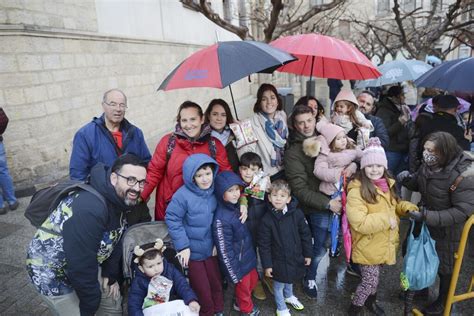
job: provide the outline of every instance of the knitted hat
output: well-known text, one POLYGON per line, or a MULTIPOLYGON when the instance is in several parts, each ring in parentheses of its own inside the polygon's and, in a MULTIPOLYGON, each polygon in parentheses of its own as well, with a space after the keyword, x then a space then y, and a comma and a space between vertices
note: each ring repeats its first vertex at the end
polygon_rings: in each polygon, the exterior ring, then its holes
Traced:
POLYGON ((316 128, 319 133, 323 135, 326 140, 328 145, 332 144, 331 143, 342 130, 343 133, 344 129, 343 128, 337 125, 330 123, 326 121, 321 121, 317 123, 316 128))
POLYGON ((358 106, 358 102, 354 94, 351 90, 341 90, 336 97, 333 103, 332 107, 334 110, 335 106, 335 102, 343 100, 348 101, 354 104, 357 110, 358 106))
POLYGON ((360 164, 361 170, 367 166, 376 164, 377 165, 382 165, 386 169, 388 168, 388 164, 385 152, 378 137, 370 138, 366 147, 363 152, 360 164))

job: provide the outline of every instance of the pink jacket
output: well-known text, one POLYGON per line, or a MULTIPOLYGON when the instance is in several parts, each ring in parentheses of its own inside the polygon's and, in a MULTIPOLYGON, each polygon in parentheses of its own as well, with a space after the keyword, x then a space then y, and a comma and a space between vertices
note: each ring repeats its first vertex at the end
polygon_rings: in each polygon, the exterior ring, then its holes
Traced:
POLYGON ((321 180, 319 190, 323 193, 330 196, 336 192, 338 188, 341 172, 354 161, 359 161, 362 155, 362 149, 346 149, 340 152, 331 152, 323 137, 316 137, 321 144, 321 148, 314 165, 314 175, 321 180))

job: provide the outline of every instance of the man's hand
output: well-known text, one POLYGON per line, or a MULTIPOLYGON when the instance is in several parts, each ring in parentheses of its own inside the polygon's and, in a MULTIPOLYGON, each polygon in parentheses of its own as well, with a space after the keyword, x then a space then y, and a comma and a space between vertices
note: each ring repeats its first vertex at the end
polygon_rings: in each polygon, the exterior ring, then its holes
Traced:
POLYGON ((265 270, 265 276, 271 278, 273 278, 272 272, 272 268, 268 268, 266 269, 265 270))
POLYGON ((188 248, 185 249, 177 253, 176 257, 177 257, 182 267, 188 267, 189 260, 190 256, 190 249, 188 248))
POLYGON ((422 222, 424 220, 424 216, 423 212, 417 211, 409 211, 408 214, 409 218, 414 220, 416 222, 422 222))
POLYGON ((397 182, 399 183, 403 183, 403 181, 411 176, 411 173, 407 170, 403 170, 405 171, 401 171, 396 177, 397 182))
POLYGON ((311 258, 304 258, 305 266, 309 266, 311 263, 311 258))
POLYGON ((190 310, 195 313, 199 313, 200 309, 200 305, 195 301, 191 301, 188 306, 189 306, 190 310))
POLYGON ((243 225, 248 217, 248 209, 247 205, 240 205, 240 214, 239 220, 240 220, 243 225))
POLYGON ((103 292, 108 296, 106 297, 111 297, 116 300, 120 297, 120 287, 117 281, 111 285, 110 286, 108 285, 109 281, 109 278, 105 277, 103 277, 102 280, 102 284, 103 292))
POLYGON ((338 197, 338 198, 330 200, 329 203, 329 209, 333 212, 339 215, 341 213, 342 205, 340 197, 338 197))

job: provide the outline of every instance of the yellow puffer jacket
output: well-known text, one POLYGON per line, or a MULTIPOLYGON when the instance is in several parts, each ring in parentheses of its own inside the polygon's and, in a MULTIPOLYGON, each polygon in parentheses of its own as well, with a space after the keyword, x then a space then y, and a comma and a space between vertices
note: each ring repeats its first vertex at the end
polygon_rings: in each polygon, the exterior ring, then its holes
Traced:
MULTIPOLYGON (((350 224, 352 237, 352 261, 359 264, 370 265, 384 264, 393 265, 396 261, 396 253, 399 243, 399 232, 398 225, 394 230, 390 229, 390 218, 395 218, 399 224, 399 216, 405 215, 408 210, 418 210, 418 206, 406 201, 400 201, 398 204, 394 199, 390 200, 390 192, 384 193, 377 188, 379 194, 376 204, 370 204, 363 200, 360 189, 361 183, 357 180, 353 180, 348 184, 347 206, 346 204, 347 216, 350 224)), ((390 188, 394 185, 395 181, 390 179, 390 188)))

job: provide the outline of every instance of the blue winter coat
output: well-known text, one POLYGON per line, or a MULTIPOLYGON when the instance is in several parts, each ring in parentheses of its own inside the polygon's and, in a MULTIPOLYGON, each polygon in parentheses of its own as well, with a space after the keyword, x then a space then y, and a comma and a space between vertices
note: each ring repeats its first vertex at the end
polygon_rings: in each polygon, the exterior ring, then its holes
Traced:
POLYGON ((390 141, 388 133, 386 128, 381 118, 370 114, 364 116, 368 119, 369 119, 374 127, 374 130, 370 133, 370 137, 378 137, 380 140, 382 146, 385 150, 388 146, 390 141))
POLYGON ((135 155, 141 159, 147 164, 151 158, 149 150, 145 142, 143 134, 141 130, 124 119, 121 124, 120 129, 122 133, 122 149, 118 150, 112 135, 105 125, 104 114, 100 118, 95 118, 89 123, 84 126, 76 133, 74 137, 69 169, 70 178, 74 180, 85 180, 89 174, 93 166, 100 162, 111 168, 116 159, 121 155, 125 153, 130 153, 135 155))
POLYGON ((203 165, 209 163, 214 165, 214 181, 218 170, 218 165, 216 161, 207 155, 203 154, 195 154, 188 157, 183 164, 183 177, 184 183, 173 196, 166 210, 165 220, 175 248, 178 252, 189 247, 191 252, 190 259, 196 261, 201 261, 206 259, 212 255, 213 243, 212 232, 211 228, 213 219, 217 204, 214 194, 214 182, 209 189, 203 190, 198 187, 194 181, 194 176, 199 168, 203 165))
MULTIPOLYGON (((161 275, 167 278, 173 282, 173 285, 171 289, 170 297, 177 296, 182 299, 186 305, 193 301, 198 301, 197 297, 182 273, 178 270, 164 258, 163 259, 164 270, 161 275)), ((151 279, 145 275, 136 267, 135 273, 135 277, 132 282, 128 297, 128 315, 133 316, 143 316, 142 306, 145 298, 148 292, 148 287, 151 279)))
POLYGON ((213 233, 214 239, 221 263, 225 270, 226 277, 234 283, 238 283, 242 278, 255 268, 257 263, 251 235, 246 225, 241 223, 239 219, 240 213, 240 208, 239 203, 232 204, 223 200, 224 192, 234 185, 238 185, 244 187, 245 185, 236 174, 230 171, 224 171, 217 176, 215 192, 218 203, 213 225, 213 233))

